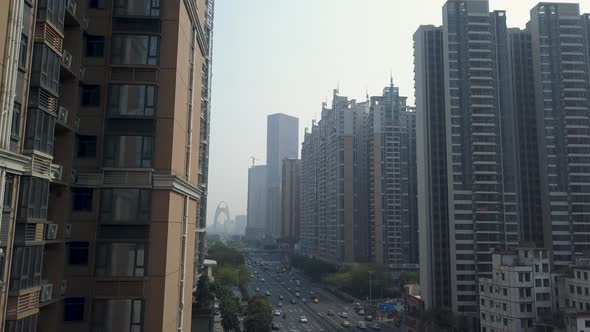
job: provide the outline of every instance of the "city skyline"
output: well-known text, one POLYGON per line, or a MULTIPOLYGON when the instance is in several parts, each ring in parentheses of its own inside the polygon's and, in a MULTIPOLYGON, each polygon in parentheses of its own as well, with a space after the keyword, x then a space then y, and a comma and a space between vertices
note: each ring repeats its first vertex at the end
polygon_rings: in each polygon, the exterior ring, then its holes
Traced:
MULTIPOLYGON (((321 103, 330 102, 332 90, 337 87, 342 94, 364 102, 367 90, 370 96, 378 96, 392 75, 396 83, 408 98, 408 105, 414 105, 412 36, 420 24, 442 25, 442 7, 445 0, 429 0, 404 4, 404 11, 399 10, 396 2, 385 0, 366 2, 351 0, 302 1, 295 3, 264 0, 254 0, 247 3, 232 1, 220 1, 216 3, 213 78, 211 124, 211 142, 208 223, 212 222, 215 206, 221 201, 227 201, 235 213, 245 213, 247 198, 247 171, 251 164, 250 156, 255 156, 259 165, 266 164, 266 116, 275 113, 284 113, 299 118, 299 144, 303 141, 304 128, 310 128, 313 119, 319 120, 321 103), (306 16, 306 25, 302 26, 296 23, 296 17, 306 16), (383 38, 389 38, 389 43, 382 43, 383 38), (264 55, 259 54, 259 49, 265 49, 264 55), (355 19, 355 24, 349 24, 350 19, 355 19), (236 139, 236 134, 247 139, 236 139)), ((523 28, 530 17, 530 10, 540 1, 524 0, 516 2, 507 0, 490 0, 490 10, 507 10, 507 26, 523 28)), ((590 12, 590 4, 583 1, 554 1, 579 3, 581 12, 590 12)))

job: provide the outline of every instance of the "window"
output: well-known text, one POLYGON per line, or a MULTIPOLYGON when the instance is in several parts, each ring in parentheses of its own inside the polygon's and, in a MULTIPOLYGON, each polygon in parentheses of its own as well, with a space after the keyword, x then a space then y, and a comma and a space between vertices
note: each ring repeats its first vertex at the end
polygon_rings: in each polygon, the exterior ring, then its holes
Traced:
POLYGON ((19 201, 19 211, 16 217, 21 221, 40 221, 47 219, 49 188, 49 181, 45 179, 28 176, 22 176, 20 180, 19 201))
POLYGON ((73 203, 73 211, 92 211, 93 193, 93 188, 72 187, 73 203))
POLYGON ((139 332, 143 330, 143 300, 130 299, 128 300, 96 300, 94 303, 92 312, 93 316, 92 324, 93 330, 104 331, 120 331, 139 332))
POLYGON ((105 7, 104 0, 89 0, 89 8, 98 9, 104 9, 105 7))
POLYGON ((6 325, 5 332, 32 332, 36 331, 37 322, 38 314, 34 314, 18 320, 10 321, 9 320, 5 321, 6 325))
POLYGON ((86 56, 89 57, 103 57, 104 55, 104 36, 103 36, 86 35, 86 56))
POLYGON ((21 40, 19 52, 19 60, 18 64, 20 69, 25 70, 26 66, 27 59, 28 39, 28 37, 24 35, 21 35, 21 40))
POLYGON ((150 211, 151 191, 143 189, 103 189, 102 192, 100 218, 102 223, 133 224, 144 224, 149 223, 150 215, 150 211))
POLYGON ((96 269, 96 276, 113 276, 136 277, 141 277, 145 275, 145 266, 146 262, 145 245, 141 243, 102 243, 97 246, 96 269))
POLYGON ((19 139, 20 125, 21 107, 22 108, 21 104, 15 102, 14 104, 12 121, 11 126, 11 139, 14 140, 18 141, 19 139))
POLYGON ((33 53, 31 83, 34 86, 40 86, 54 93, 58 93, 59 83, 59 79, 61 63, 61 57, 50 48, 44 44, 38 43, 34 43, 33 49, 33 53))
POLYGON ((160 37, 153 35, 132 35, 116 34, 112 36, 111 55, 111 64, 138 64, 157 65, 158 63, 159 43, 160 37))
POLYGON ((149 136, 105 136, 105 147, 104 166, 109 167, 147 168, 152 167, 153 151, 153 137, 149 136))
POLYGON ((114 0, 113 6, 115 15, 136 16, 160 16, 160 0, 114 0))
POLYGON ((36 150, 48 154, 53 155, 55 119, 47 113, 39 109, 29 109, 27 112, 27 116, 24 146, 25 150, 36 150))
POLYGON ((43 262, 43 246, 28 246, 26 247, 15 247, 12 260, 12 267, 10 273, 10 291, 18 291, 22 289, 39 286, 41 282, 41 278, 43 262))
POLYGON ((89 242, 67 242, 68 250, 68 263, 71 265, 88 265, 89 247, 89 242))
POLYGON ((85 299, 81 297, 75 297, 71 298, 64 298, 64 321, 80 321, 84 319, 84 305, 85 299))
POLYGON ((109 114, 113 116, 142 116, 151 117, 155 114, 156 104, 157 88, 153 85, 111 85, 109 88, 109 114))
POLYGON ((97 137, 95 136, 78 135, 78 151, 77 156, 80 158, 92 158, 96 157, 96 151, 97 137))
POLYGON ((81 106, 90 107, 95 107, 100 106, 100 85, 89 85, 83 84, 81 90, 82 90, 81 95, 81 100, 80 102, 81 106))

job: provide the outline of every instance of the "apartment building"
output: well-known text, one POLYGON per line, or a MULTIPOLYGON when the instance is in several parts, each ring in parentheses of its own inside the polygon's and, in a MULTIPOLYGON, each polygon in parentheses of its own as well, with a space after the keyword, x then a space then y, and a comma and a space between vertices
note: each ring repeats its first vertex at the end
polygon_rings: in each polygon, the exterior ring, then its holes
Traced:
POLYGON ((497 332, 536 331, 544 326, 549 326, 552 309, 552 275, 549 251, 545 249, 539 249, 532 247, 520 247, 502 252, 495 252, 492 256, 493 268, 491 278, 479 278, 479 302, 481 332, 497 332))
POLYGON ((449 238, 451 231, 449 227, 446 137, 444 89, 443 47, 442 28, 429 25, 420 27, 414 35, 415 94, 416 108, 417 191, 418 195, 419 253, 421 298, 427 308, 452 308, 451 299, 451 270, 450 259, 451 251, 449 238))
POLYGON ((267 222, 266 228, 267 235, 277 238, 281 236, 282 232, 281 228, 282 222, 281 207, 282 201, 281 197, 282 193, 281 185, 282 169, 282 163, 284 159, 299 157, 299 122, 298 118, 281 113, 273 114, 267 116, 267 187, 267 201, 266 206, 267 210, 266 214, 267 222))
POLYGON ((563 271, 554 278, 556 285, 555 307, 562 311, 563 322, 565 326, 565 331, 570 332, 577 332, 581 331, 586 332, 590 331, 590 261, 587 255, 583 255, 575 257, 575 263, 570 266, 567 270, 563 271))
POLYGON ((321 118, 317 124, 313 123, 311 131, 306 131, 302 146, 301 163, 301 238, 302 252, 336 264, 367 261, 368 245, 368 234, 367 215, 361 215, 368 203, 368 198, 357 189, 367 185, 367 175, 362 173, 365 167, 356 152, 365 149, 367 135, 362 133, 368 112, 368 103, 358 103, 338 94, 338 90, 334 90, 333 100, 331 109, 324 103, 322 109, 321 118))
POLYGON ((418 271, 418 234, 416 160, 416 111, 406 105, 406 97, 400 96, 399 89, 391 82, 390 86, 384 88, 382 96, 371 96, 367 132, 368 149, 366 162, 368 169, 369 219, 370 237, 369 246, 370 260, 383 265, 396 276, 405 271, 418 271))
POLYGON ((301 217, 301 159, 284 159, 282 165, 282 193, 281 197, 282 201, 281 212, 282 223, 281 230, 281 238, 285 240, 292 248, 299 240, 301 217))
POLYGON ((248 171, 248 187, 247 210, 247 216, 246 237, 250 239, 263 239, 266 233, 266 202, 267 187, 266 183, 267 175, 266 165, 254 165, 248 171))
POLYGON ((142 0, 87 1, 75 0, 33 1, 7 1, 0 4, 0 24, 7 27, 0 38, 2 69, 2 106, 0 150, 2 165, 3 218, 0 227, 0 247, 2 251, 2 294, 0 304, 7 331, 72 331, 111 330, 156 331, 189 330, 194 281, 199 276, 204 252, 204 200, 206 193, 207 173, 213 0, 166 2, 142 0))

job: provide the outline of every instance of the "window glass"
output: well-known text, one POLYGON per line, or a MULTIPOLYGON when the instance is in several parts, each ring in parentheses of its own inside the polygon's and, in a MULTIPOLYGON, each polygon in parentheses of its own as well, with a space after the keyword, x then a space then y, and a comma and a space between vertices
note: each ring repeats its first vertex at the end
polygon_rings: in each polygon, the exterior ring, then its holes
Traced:
POLYGON ((38 219, 47 219, 49 188, 49 181, 45 179, 28 176, 24 176, 20 179, 19 202, 19 211, 17 215, 18 218, 23 220, 38 219))
POLYGON ((136 16, 160 16, 160 0, 114 0, 113 5, 115 15, 136 16))
POLYGON ((11 139, 14 140, 18 141, 19 137, 20 125, 20 121, 21 109, 22 107, 20 103, 14 103, 12 122, 11 125, 11 139))
POLYGON ((111 55, 111 60, 112 64, 141 64, 154 65, 158 64, 159 36, 151 35, 132 35, 116 34, 112 36, 111 55))
POLYGON ((94 300, 93 311, 93 330, 106 331, 143 331, 143 301, 134 299, 123 300, 94 300))
POLYGON ((92 158, 96 157, 96 151, 97 137, 95 136, 78 135, 78 149, 77 156, 80 158, 92 158))
POLYGON ((23 35, 22 34, 19 52, 19 68, 23 69, 23 71, 26 67, 27 56, 28 40, 27 36, 23 35))
POLYGON ((80 98, 81 98, 80 102, 81 106, 90 107, 95 107, 100 106, 100 85, 82 85, 80 98))
POLYGON ((153 137, 149 136, 105 136, 105 145, 104 166, 109 167, 144 168, 148 168, 152 167, 153 151, 153 137))
POLYGON ((39 286, 41 282, 41 274, 43 263, 43 246, 29 246, 25 247, 15 247, 12 259, 12 267, 10 273, 10 291, 18 291, 18 290, 32 287, 39 286))
POLYGON ((89 246, 89 242, 67 242, 68 250, 68 263, 71 265, 88 265, 89 246))
POLYGON ((72 187, 73 211, 92 211, 93 188, 72 187))
POLYGON ((64 321, 80 321, 84 319, 84 305, 85 299, 81 297, 76 297, 72 298, 64 298, 64 321))
POLYGON ((150 85, 111 85, 109 89, 109 115, 128 116, 153 116, 156 108, 156 97, 157 93, 156 86, 150 85))
POLYGON ((89 8, 96 9, 104 9, 105 7, 105 3, 104 5, 105 0, 89 0, 89 8))
POLYGON ((139 223, 144 224, 149 222, 150 216, 150 191, 143 189, 102 189, 101 209, 100 218, 103 223, 114 223, 135 224, 139 223))
POLYGON ((104 36, 103 36, 86 35, 86 56, 89 57, 102 57, 104 54, 104 36))
POLYGON ((52 155, 53 155, 54 134, 55 122, 55 118, 40 109, 29 109, 27 113, 27 118, 25 134, 25 145, 24 143, 25 150, 35 150, 52 155))
POLYGON ((144 276, 145 270, 145 245, 142 243, 103 243, 98 245, 97 250, 96 273, 97 276, 115 276, 138 277, 144 276))

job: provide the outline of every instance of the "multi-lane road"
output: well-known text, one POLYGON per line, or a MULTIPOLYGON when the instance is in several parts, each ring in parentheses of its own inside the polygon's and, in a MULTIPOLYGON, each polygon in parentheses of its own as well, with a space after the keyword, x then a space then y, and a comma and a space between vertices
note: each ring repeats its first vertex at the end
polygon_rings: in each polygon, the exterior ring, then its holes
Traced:
MULTIPOLYGON (((280 331, 300 332, 343 331, 371 331, 373 322, 366 322, 364 316, 360 316, 354 311, 352 303, 346 303, 313 283, 299 273, 290 273, 284 272, 277 274, 277 269, 280 265, 280 256, 250 256, 251 259, 264 262, 265 270, 258 264, 250 264, 250 271, 253 276, 250 281, 249 290, 251 295, 258 294, 263 295, 268 291, 268 297, 273 307, 273 315, 275 310, 280 310, 281 316, 273 316, 273 322, 278 325, 280 331), (313 303, 312 294, 318 297, 320 303, 313 303), (363 329, 357 325, 359 321, 364 322, 366 328, 363 329), (350 322, 350 327, 343 327, 344 320, 350 322), (300 322, 302 315, 307 319, 307 323, 300 322), (299 287, 299 296, 296 296, 296 287, 299 287), (346 318, 340 317, 345 313, 346 318), (305 298, 307 303, 302 303, 305 298), (280 302, 283 307, 278 307, 280 302), (294 299, 296 303, 290 303, 294 299)), ((396 332, 403 331, 390 325, 380 325, 380 331, 396 332)))

